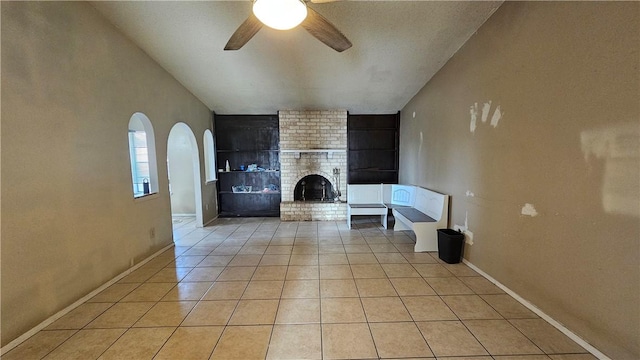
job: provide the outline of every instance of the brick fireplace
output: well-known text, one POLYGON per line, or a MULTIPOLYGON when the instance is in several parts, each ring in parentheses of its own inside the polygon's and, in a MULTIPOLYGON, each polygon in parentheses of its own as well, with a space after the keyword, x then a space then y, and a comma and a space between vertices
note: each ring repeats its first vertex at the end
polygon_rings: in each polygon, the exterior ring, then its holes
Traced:
POLYGON ((335 199, 336 193, 330 194, 330 189, 339 190, 341 194, 340 200, 346 201, 347 151, 347 110, 308 111, 280 110, 279 116, 281 179, 281 198, 280 211, 282 220, 297 221, 324 220, 346 220, 346 203, 331 201, 330 198, 335 199), (310 175, 319 175, 331 183, 326 185, 327 192, 325 201, 313 200, 304 201, 300 200, 294 200, 294 193, 301 180, 310 175), (337 177, 334 173, 336 169, 339 173, 339 185, 337 177))

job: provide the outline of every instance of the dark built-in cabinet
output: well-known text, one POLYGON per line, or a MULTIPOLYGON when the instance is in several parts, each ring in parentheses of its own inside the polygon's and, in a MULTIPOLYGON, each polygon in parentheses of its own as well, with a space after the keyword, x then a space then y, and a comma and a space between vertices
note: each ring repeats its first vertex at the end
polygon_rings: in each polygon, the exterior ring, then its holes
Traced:
POLYGON ((217 163, 222 172, 218 171, 218 194, 219 216, 224 217, 249 216, 279 216, 281 199, 280 188, 279 131, 278 115, 219 115, 214 115, 217 152, 217 163), (247 171, 253 163, 257 167, 257 171, 247 171), (231 171, 226 171, 227 160, 231 171))
POLYGON ((399 153, 399 134, 400 112, 395 114, 383 115, 348 115, 347 125, 348 143, 348 184, 367 184, 398 183, 399 153))

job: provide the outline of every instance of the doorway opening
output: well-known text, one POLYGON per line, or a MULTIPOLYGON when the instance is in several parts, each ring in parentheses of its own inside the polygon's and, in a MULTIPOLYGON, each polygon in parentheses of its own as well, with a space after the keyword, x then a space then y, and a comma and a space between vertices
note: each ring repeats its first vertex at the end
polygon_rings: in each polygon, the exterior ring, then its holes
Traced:
POLYGON ((172 217, 178 225, 186 219, 195 217, 195 226, 199 227, 203 227, 202 206, 202 198, 199 153, 196 139, 192 131, 187 124, 180 122, 174 125, 169 134, 167 144, 167 164, 172 217))

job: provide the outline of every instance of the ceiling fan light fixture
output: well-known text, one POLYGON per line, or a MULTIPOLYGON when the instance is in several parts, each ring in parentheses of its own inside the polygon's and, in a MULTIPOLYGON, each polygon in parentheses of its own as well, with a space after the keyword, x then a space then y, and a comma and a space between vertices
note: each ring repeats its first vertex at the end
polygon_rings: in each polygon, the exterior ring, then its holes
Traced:
POLYGON ((253 6, 253 12, 255 15, 261 22, 270 27, 279 30, 286 30, 291 29, 299 25, 307 16, 307 8, 305 3, 301 0, 255 0, 253 6))

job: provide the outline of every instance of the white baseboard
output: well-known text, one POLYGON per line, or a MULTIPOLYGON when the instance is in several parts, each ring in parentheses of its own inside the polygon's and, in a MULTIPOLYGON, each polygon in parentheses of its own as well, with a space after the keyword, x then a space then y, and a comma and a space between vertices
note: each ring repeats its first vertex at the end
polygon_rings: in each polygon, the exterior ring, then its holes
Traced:
POLYGON ((195 213, 191 214, 184 213, 186 214, 178 213, 172 213, 172 217, 196 217, 196 215, 195 213))
POLYGON ((80 299, 45 320, 9 343, 0 349, 0 357, 19 345, 41 330, 45 328, 63 316, 67 314, 99 293, 147 263, 154 258, 174 246, 174 244, 169 244, 163 248, 132 267, 123 272, 80 299))
POLYGON ((580 337, 561 324, 513 291, 477 267, 467 260, 463 259, 464 263, 490 281, 511 296, 517 301, 553 326, 581 346, 600 360, 611 360, 611 359, 591 345, 585 340, 580 337))

